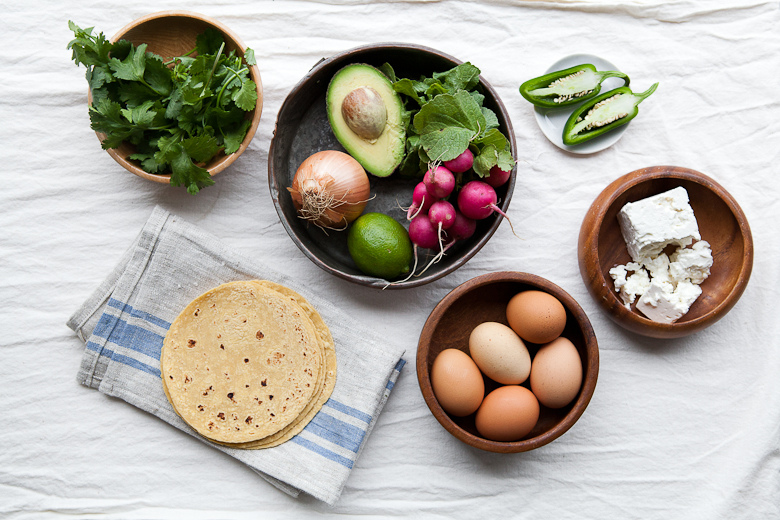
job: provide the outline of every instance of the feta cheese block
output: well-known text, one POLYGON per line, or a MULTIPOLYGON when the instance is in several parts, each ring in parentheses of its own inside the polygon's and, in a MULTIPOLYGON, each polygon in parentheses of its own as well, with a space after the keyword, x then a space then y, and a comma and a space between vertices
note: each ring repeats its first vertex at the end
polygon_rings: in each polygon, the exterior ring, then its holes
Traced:
POLYGON ((675 289, 672 284, 653 280, 647 290, 637 301, 636 308, 651 320, 663 323, 673 323, 687 313, 693 303, 698 297, 702 291, 699 285, 684 281, 678 282, 675 289))
POLYGON ((638 201, 625 204, 618 214, 621 231, 631 257, 636 263, 655 257, 669 245, 673 244, 679 247, 685 247, 701 238, 695 216, 689 202, 688 192, 680 186, 671 190, 638 201))
POLYGON ((636 300, 636 309, 653 321, 672 324, 689 311, 690 307, 703 291, 699 286, 709 275, 714 261, 709 242, 701 240, 698 225, 689 202, 687 191, 681 186, 665 192, 636 202, 626 204, 618 214, 621 230, 629 253, 633 261, 614 267, 608 272, 614 281, 615 290, 628 310, 636 300), (670 245, 675 246, 673 254, 668 255, 663 251, 670 245))

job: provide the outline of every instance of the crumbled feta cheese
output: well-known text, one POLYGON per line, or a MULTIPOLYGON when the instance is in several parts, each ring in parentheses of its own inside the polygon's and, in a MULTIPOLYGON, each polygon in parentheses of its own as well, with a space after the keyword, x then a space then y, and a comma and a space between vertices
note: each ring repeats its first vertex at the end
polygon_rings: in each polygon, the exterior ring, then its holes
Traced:
POLYGON ((637 297, 642 295, 646 291, 650 284, 650 280, 649 276, 645 270, 640 269, 627 278, 626 283, 622 288, 621 295, 625 305, 628 307, 634 302, 637 297))
POLYGON ((713 260, 709 243, 705 241, 699 241, 694 244, 692 248, 682 248, 677 250, 672 256, 672 261, 669 267, 670 275, 677 280, 689 280, 693 283, 700 284, 709 276, 713 260))
POLYGON ((651 278, 656 281, 661 282, 672 282, 670 275, 670 262, 669 258, 666 254, 662 253, 655 257, 646 259, 642 262, 642 266, 648 271, 651 278))
POLYGON ((702 292, 699 286, 686 281, 679 282, 674 289, 670 283, 660 283, 653 280, 646 292, 637 301, 636 308, 651 320, 664 323, 673 323, 688 312, 692 304, 702 292))
POLYGON ((682 186, 642 200, 625 204, 618 214, 621 230, 631 258, 636 262, 655 257, 669 245, 684 247, 701 238, 693 211, 690 205, 687 191, 682 186))
POLYGON ((650 283, 649 275, 640 264, 630 262, 625 265, 616 266, 609 270, 609 275, 613 278, 616 290, 620 295, 625 306, 630 309, 630 307, 637 297, 644 293, 650 283))

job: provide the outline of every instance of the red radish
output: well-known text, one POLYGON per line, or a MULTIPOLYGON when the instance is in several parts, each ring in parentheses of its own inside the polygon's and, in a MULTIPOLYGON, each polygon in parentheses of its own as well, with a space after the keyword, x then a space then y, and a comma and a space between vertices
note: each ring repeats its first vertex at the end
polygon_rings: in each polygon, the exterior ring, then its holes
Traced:
POLYGON ((427 189, 424 182, 419 182, 415 187, 413 192, 412 203, 407 212, 407 219, 410 220, 419 214, 423 214, 427 212, 436 199, 428 193, 427 189))
POLYGON ((464 152, 454 159, 443 163, 447 169, 454 173, 462 173, 467 171, 473 166, 474 156, 472 152, 467 148, 464 152))
POLYGON ((455 208, 448 201, 436 201, 430 208, 428 212, 429 218, 434 225, 437 225, 440 229, 445 230, 449 229, 454 224, 456 213, 455 208))
MULTIPOLYGON (((418 261, 418 247, 429 249, 435 249, 439 248, 439 238, 436 227, 426 214, 420 214, 411 219, 409 226, 409 237, 414 245, 414 267, 406 278, 397 282, 393 282, 388 285, 404 282, 410 279, 416 272, 418 261)), ((438 254, 434 260, 438 260, 438 254)), ((432 265, 432 261, 428 266, 432 265)))
POLYGON ((413 244, 420 247, 428 249, 438 249, 438 239, 437 228, 431 221, 427 215, 419 215, 412 219, 409 226, 409 237, 413 244))
POLYGON ((458 240, 464 240, 470 238, 474 233, 476 229, 476 221, 465 216, 460 212, 456 211, 456 215, 453 224, 448 231, 448 237, 452 240, 451 244, 458 240))
POLYGON ((495 188, 499 187, 505 184, 509 179, 511 175, 511 171, 505 171, 501 169, 496 165, 492 167, 490 171, 488 176, 483 179, 486 183, 495 188))
POLYGON ((471 237, 476 230, 477 221, 464 216, 461 212, 456 211, 456 216, 454 222, 448 231, 447 229, 446 245, 443 250, 444 253, 455 244, 458 240, 465 240, 471 237))
POLYGON ((458 198, 458 207, 464 216, 477 220, 486 218, 495 212, 507 218, 514 234, 512 223, 507 216, 497 205, 497 196, 495 190, 486 183, 482 181, 475 180, 469 182, 459 191, 458 198))
POLYGON ((430 222, 437 227, 437 235, 440 251, 444 252, 443 244, 442 231, 450 228, 455 223, 456 212, 455 208, 448 201, 436 201, 429 210, 428 215, 430 222))
POLYGON ((460 191, 458 195, 458 207, 464 216, 477 220, 484 219, 491 215, 494 211, 505 216, 504 214, 496 204, 497 200, 497 196, 495 190, 489 185, 482 181, 474 180, 466 184, 460 191))
POLYGON ((454 189, 455 185, 455 178, 451 171, 441 166, 440 166, 427 170, 423 182, 424 182, 428 193, 439 199, 448 197, 454 189))

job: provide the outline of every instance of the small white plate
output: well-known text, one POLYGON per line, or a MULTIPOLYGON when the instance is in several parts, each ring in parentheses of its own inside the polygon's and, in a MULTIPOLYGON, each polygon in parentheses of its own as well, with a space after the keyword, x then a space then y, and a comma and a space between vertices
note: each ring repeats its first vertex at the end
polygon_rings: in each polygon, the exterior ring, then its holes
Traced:
MULTIPOLYGON (((565 151, 577 154, 589 154, 597 152, 609 147, 621 138, 628 125, 624 125, 593 139, 574 146, 568 146, 563 143, 562 136, 564 126, 570 115, 580 104, 557 108, 535 107, 535 116, 539 126, 547 138, 554 144, 565 151)), ((576 54, 562 58, 549 67, 545 74, 579 65, 588 63, 594 65, 598 71, 619 71, 617 67, 609 61, 590 54, 576 54)), ((607 78, 602 84, 601 93, 623 86, 623 80, 619 78, 607 78)))

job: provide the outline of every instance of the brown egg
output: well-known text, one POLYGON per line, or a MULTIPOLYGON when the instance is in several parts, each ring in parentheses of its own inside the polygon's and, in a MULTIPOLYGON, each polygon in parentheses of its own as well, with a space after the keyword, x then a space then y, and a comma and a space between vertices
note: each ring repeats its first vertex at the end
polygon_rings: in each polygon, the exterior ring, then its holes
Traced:
POLYGON ((474 361, 465 353, 457 349, 452 348, 444 350, 438 354, 433 363, 431 370, 431 382, 434 394, 441 407, 448 413, 454 416, 461 417, 474 413, 479 407, 483 400, 485 390, 483 377, 474 361))
POLYGON ((497 388, 485 397, 476 415, 475 424, 478 431, 483 437, 497 441, 514 441, 519 440, 529 433, 538 421, 540 411, 540 407, 537 399, 531 391, 521 386, 510 385, 497 388))
POLYGON ((582 381, 582 363, 579 353, 571 341, 564 337, 560 337, 540 348, 534 357, 530 375, 530 385, 533 392, 541 403, 550 408, 561 408, 568 404, 578 395, 582 381))
POLYGON ((562 303, 556 298, 548 293, 536 290, 528 290, 519 293, 512 298, 507 306, 506 314, 509 325, 521 338, 532 343, 542 344, 547 343, 560 336, 566 326, 566 312, 562 303))

